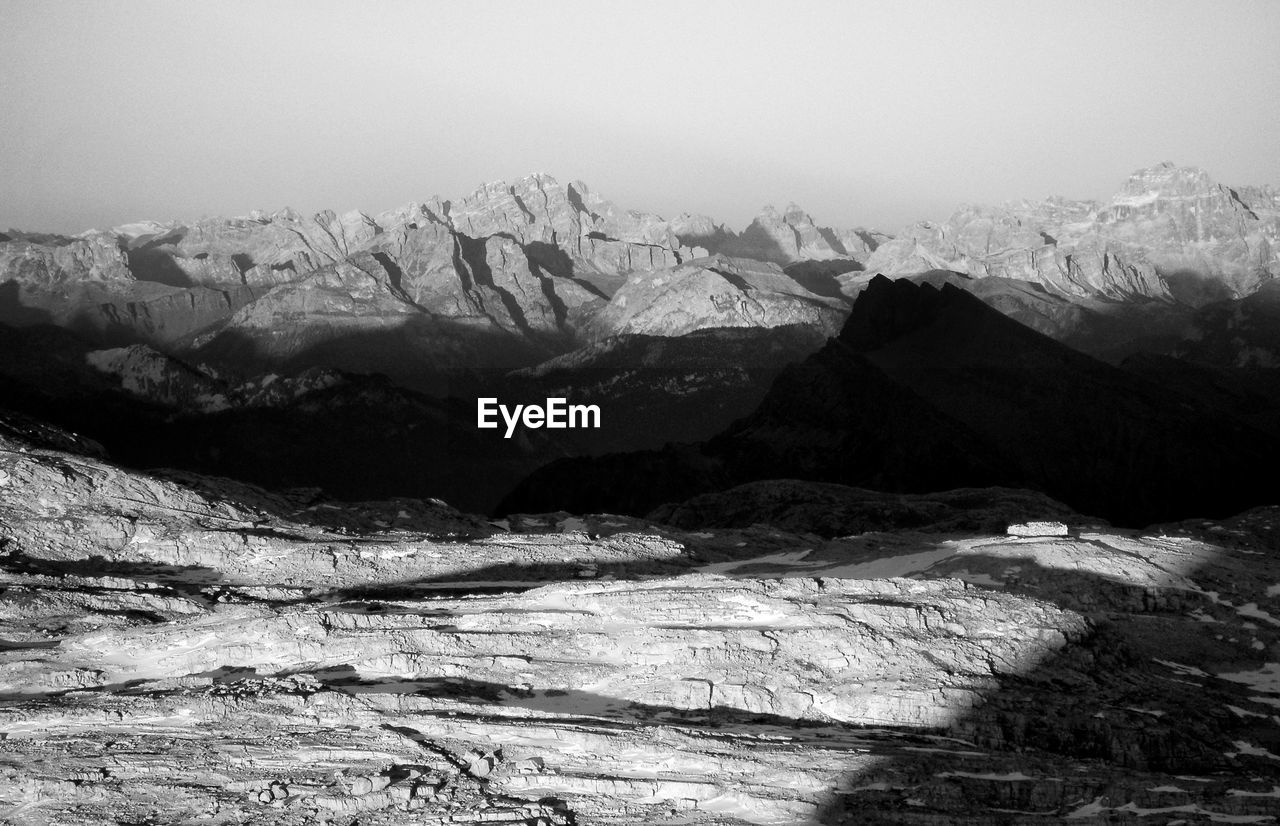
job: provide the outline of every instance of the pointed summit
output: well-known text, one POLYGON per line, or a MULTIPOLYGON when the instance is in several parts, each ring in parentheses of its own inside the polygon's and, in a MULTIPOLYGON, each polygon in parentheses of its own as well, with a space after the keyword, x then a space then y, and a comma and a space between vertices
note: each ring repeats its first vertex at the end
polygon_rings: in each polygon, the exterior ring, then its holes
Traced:
POLYGON ((1194 166, 1180 167, 1166 161, 1154 166, 1137 170, 1132 173, 1114 199, 1113 204, 1135 197, 1184 197, 1192 195, 1209 195, 1219 186, 1204 170, 1194 166))
POLYGON ((816 226, 811 216, 792 201, 782 213, 772 205, 767 205, 732 245, 727 246, 725 251, 737 256, 749 257, 784 265, 804 260, 827 260, 848 257, 848 252, 833 230, 816 226))

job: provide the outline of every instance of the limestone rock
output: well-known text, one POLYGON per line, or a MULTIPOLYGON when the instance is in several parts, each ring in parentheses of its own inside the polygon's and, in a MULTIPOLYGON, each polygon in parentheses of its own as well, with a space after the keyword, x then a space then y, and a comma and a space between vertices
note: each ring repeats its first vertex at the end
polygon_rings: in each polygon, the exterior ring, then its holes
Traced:
MULTIPOLYGON (((655 529, 636 519, 590 537, 569 523, 606 527, 614 517, 550 517, 542 534, 478 533, 440 524, 435 532, 343 533, 298 520, 286 501, 221 479, 175 481, 40 445, 5 430, 0 466, 11 482, 0 490, 0 686, 11 698, 0 710, 7 762, 0 769, 0 817, 99 823, 190 820, 202 812, 248 824, 352 816, 384 823, 662 823, 676 810, 708 826, 753 822, 1007 822, 1012 807, 1064 822, 1164 809, 1220 822, 1278 815, 1274 652, 1280 644, 1275 602, 1277 509, 1259 508, 1221 522, 1198 520, 1133 531, 1083 527, 1076 536, 875 531, 829 539, 772 528, 655 529), (612 581, 571 581, 586 563, 615 572, 612 581), (530 571, 569 559, 537 588, 530 571), (618 561, 667 560, 667 568, 617 568, 618 561)), ((956 492, 953 507, 981 492, 956 492)))
POLYGON ((340 216, 327 210, 306 219, 290 208, 271 213, 254 212, 244 218, 206 219, 190 225, 174 224, 157 231, 130 234, 138 229, 127 227, 118 236, 137 278, 182 286, 200 284, 210 285, 239 284, 267 287, 289 281, 320 267, 340 261, 361 248, 382 230, 371 218, 355 210, 340 216))
POLYGON ((792 203, 780 214, 773 206, 766 206, 740 236, 735 251, 739 256, 778 263, 789 263, 801 260, 825 260, 849 255, 841 241, 831 231, 818 228, 811 217, 796 204, 792 203))
POLYGON ((879 246, 866 261, 868 271, 900 276, 935 269, 953 270, 976 277, 1008 277, 1039 283, 1061 295, 1121 299, 1129 297, 1163 298, 1194 305, 1217 299, 1246 296, 1280 272, 1276 243, 1280 236, 1280 212, 1275 191, 1264 188, 1237 190, 1216 183, 1202 170, 1167 163, 1135 172, 1108 204, 1069 201, 1059 198, 994 207, 963 207, 941 224, 925 222, 908 227, 898 237, 879 246))
POLYGON ((677 265, 683 257, 676 236, 658 216, 621 210, 595 195, 579 181, 564 187, 549 175, 535 174, 510 185, 501 181, 488 184, 458 203, 446 202, 446 220, 456 232, 474 239, 503 234, 511 236, 519 245, 548 251, 558 250, 568 258, 550 269, 559 276, 591 272, 615 276, 634 270, 677 265))
POLYGON ((110 233, 90 231, 78 237, 49 236, 15 233, 0 241, 0 281, 13 281, 23 288, 49 290, 83 282, 114 283, 132 281, 125 254, 110 233))
POLYGON ((712 327, 775 327, 802 323, 828 333, 835 331, 846 311, 841 301, 815 295, 784 275, 776 265, 717 255, 672 268, 631 275, 594 319, 592 329, 596 336, 630 334, 674 336, 712 327))

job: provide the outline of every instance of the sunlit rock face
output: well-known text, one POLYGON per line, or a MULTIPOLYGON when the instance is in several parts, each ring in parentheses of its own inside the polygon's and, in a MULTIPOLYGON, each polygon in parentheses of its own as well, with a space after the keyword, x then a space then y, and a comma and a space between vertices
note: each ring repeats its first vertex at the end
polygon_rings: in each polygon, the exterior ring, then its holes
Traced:
MULTIPOLYGON (((324 361, 323 353, 357 345, 367 352, 358 362, 386 368, 401 349, 437 366, 527 366, 624 327, 618 318, 642 315, 635 280, 663 281, 669 273, 696 275, 680 295, 687 299, 680 323, 635 322, 647 332, 801 322, 827 333, 832 325, 826 308, 801 308, 794 299, 807 291, 847 303, 876 272, 901 277, 944 271, 1041 289, 1049 299, 1075 302, 1159 299, 1165 307, 1192 308, 1250 295, 1276 274, 1280 213, 1276 192, 1266 188, 1227 188, 1198 170, 1165 164, 1137 172, 1108 204, 1053 199, 994 207, 964 206, 946 221, 914 223, 894 238, 874 230, 826 228, 796 204, 766 209, 740 234, 703 215, 683 214, 673 219, 619 207, 579 182, 564 184, 545 174, 487 184, 457 201, 436 197, 377 214, 325 211, 306 216, 289 209, 184 223, 144 221, 70 237, 11 232, 0 235, 0 322, 21 327, 53 322, 102 345, 148 343, 172 354, 247 352, 268 363, 352 367, 324 361), (785 278, 755 279, 747 290, 684 268, 710 254, 757 262, 733 265, 760 274, 768 264, 787 267, 785 278), (629 308, 610 301, 626 287, 629 308), (263 333, 266 318, 277 335, 263 333)), ((996 290, 1012 313, 1063 339, 1109 339, 1095 349, 1114 348, 1115 330, 1099 332, 1069 316, 1080 311, 1053 307, 1045 320, 1045 299, 1013 289, 996 290)), ((670 291, 640 290, 654 300, 650 316, 669 310, 670 291)), ((1181 317, 1160 321, 1173 336, 1181 317)))
POLYGON ((653 214, 622 210, 578 182, 564 187, 548 175, 533 175, 513 183, 493 182, 456 203, 438 198, 372 216, 356 211, 303 216, 289 209, 229 219, 207 219, 191 224, 140 222, 72 238, 11 234, 0 238, 0 322, 23 325, 51 322, 117 343, 142 341, 168 347, 248 351, 263 359, 284 361, 335 339, 378 336, 409 324, 454 325, 421 355, 440 364, 468 363, 478 347, 458 343, 470 336, 528 339, 497 345, 508 352, 486 360, 518 366, 567 347, 628 272, 672 268, 696 253, 681 244, 670 224, 653 214))
POLYGON ((354 210, 340 216, 327 210, 307 219, 288 209, 269 214, 257 212, 245 217, 204 219, 192 224, 144 222, 123 225, 108 231, 94 230, 73 238, 21 235, 0 245, 0 274, 31 288, 67 287, 77 283, 142 281, 174 287, 247 285, 263 288, 297 279, 300 275, 343 259, 368 243, 381 230, 372 219, 354 210))
POLYGON ((491 182, 460 202, 446 202, 442 205, 443 217, 455 231, 473 239, 506 234, 523 246, 537 245, 558 249, 568 257, 558 275, 588 272, 617 275, 628 271, 673 265, 691 253, 681 249, 672 228, 657 215, 622 210, 591 192, 581 181, 563 186, 550 176, 539 173, 522 179, 510 186, 505 182, 491 182))
POLYGON ((191 286, 180 272, 177 282, 165 283, 140 279, 125 244, 115 232, 91 231, 77 237, 45 236, 18 233, 0 237, 0 323, 22 327, 49 322, 109 341, 126 342, 140 338, 158 342, 171 342, 190 331, 216 322, 254 298, 255 291, 240 281, 220 287, 191 286))
POLYGON ((80 282, 124 282, 132 280, 125 255, 112 234, 100 231, 87 233, 78 238, 17 233, 0 240, 0 270, 5 276, 5 281, 13 281, 22 286, 50 289, 80 282))
POLYGON ((249 284, 263 288, 291 281, 306 273, 341 260, 367 244, 381 230, 372 218, 355 210, 339 215, 327 210, 306 218, 289 208, 268 214, 256 212, 244 218, 202 220, 189 226, 176 226, 166 231, 124 236, 131 262, 140 278, 160 281, 168 271, 177 279, 179 270, 192 284, 249 284))
POLYGON ((188 361, 202 361, 221 370, 268 371, 320 368, 395 374, 425 388, 427 375, 460 368, 522 369, 617 333, 668 336, 723 327, 766 329, 802 323, 824 337, 838 329, 837 315, 878 272, 894 278, 936 279, 940 273, 1011 317, 1082 350, 1116 363, 1135 352, 1173 353, 1219 364, 1260 366, 1276 355, 1265 334, 1236 335, 1221 313, 1192 318, 1196 310, 1255 295, 1277 272, 1280 196, 1269 188, 1228 188, 1199 170, 1163 164, 1139 172, 1107 203, 1056 199, 999 206, 964 206, 943 223, 915 223, 894 237, 874 231, 825 227, 799 206, 768 207, 739 234, 705 215, 681 214, 672 219, 615 205, 579 181, 563 184, 544 174, 488 184, 457 200, 435 197, 374 214, 326 211, 306 216, 289 209, 193 222, 139 222, 68 237, 10 231, 0 235, 0 323, 20 328, 57 324, 99 348, 141 343, 188 361))
POLYGON ((1136 172, 1107 204, 1053 199, 994 207, 965 206, 941 224, 927 222, 914 225, 877 249, 866 261, 866 269, 899 276, 934 269, 948 269, 980 277, 997 276, 1037 282, 1062 295, 1120 299, 1138 296, 1170 299, 1194 305, 1216 299, 1246 296, 1280 272, 1275 244, 1280 234, 1280 216, 1275 193, 1269 189, 1235 190, 1214 182, 1203 170, 1166 163, 1136 172))
POLYGON ((593 319, 591 329, 597 336, 625 334, 676 336, 700 329, 745 327, 768 328, 798 324, 816 328, 828 335, 835 333, 848 310, 840 300, 815 295, 787 277, 777 265, 717 255, 668 269, 632 274, 593 319))

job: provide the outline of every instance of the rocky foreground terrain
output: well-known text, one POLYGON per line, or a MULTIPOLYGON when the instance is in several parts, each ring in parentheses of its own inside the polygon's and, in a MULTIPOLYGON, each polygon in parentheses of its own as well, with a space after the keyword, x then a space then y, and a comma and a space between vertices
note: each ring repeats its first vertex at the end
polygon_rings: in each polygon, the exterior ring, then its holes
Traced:
POLYGON ((18 823, 513 823, 520 824, 969 823, 1272 823, 1280 813, 1280 508, 1258 508, 1234 518, 1119 531, 1037 494, 993 487, 917 496, 877 494, 837 485, 766 481, 666 508, 647 519, 543 513, 490 522, 426 500, 344 504, 305 490, 278 493, 187 472, 129 472, 106 461, 93 444, 16 416, 0 424, 0 821, 18 823))

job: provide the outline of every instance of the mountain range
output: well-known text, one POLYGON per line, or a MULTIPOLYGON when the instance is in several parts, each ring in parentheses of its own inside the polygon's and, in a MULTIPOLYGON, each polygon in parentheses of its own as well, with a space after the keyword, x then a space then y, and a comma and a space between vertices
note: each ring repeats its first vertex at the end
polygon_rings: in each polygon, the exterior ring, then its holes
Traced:
POLYGON ((348 498, 400 495, 437 496, 471 510, 490 510, 529 473, 558 459, 508 497, 506 507, 520 507, 540 484, 544 508, 567 507, 579 483, 594 479, 591 503, 636 512, 738 482, 779 474, 902 490, 994 483, 1039 487, 1078 509, 1122 520, 1166 517, 1173 508, 1237 506, 1254 490, 1240 481, 1271 453, 1280 388, 1268 368, 1280 362, 1275 276, 1280 272, 1280 192, 1270 187, 1228 187, 1195 169, 1163 164, 1136 172, 1108 202, 1049 200, 959 208, 947 221, 916 223, 897 232, 822 226, 800 207, 767 208, 741 233, 703 215, 660 216, 620 208, 577 181, 564 186, 545 174, 484 186, 462 200, 432 199, 379 214, 281 211, 185 223, 145 221, 68 236, 13 230, 0 234, 0 383, 8 406, 97 438, 119 461, 220 473, 276 487, 316 485, 348 498), (601 431, 525 433, 508 442, 474 428, 474 398, 485 395, 528 401, 557 394, 600 403, 606 414, 601 431), (642 479, 664 481, 635 496, 625 491, 642 479), (1127 493, 1089 485, 1099 474, 1127 493), (1209 483, 1209 498, 1178 494, 1209 483))

